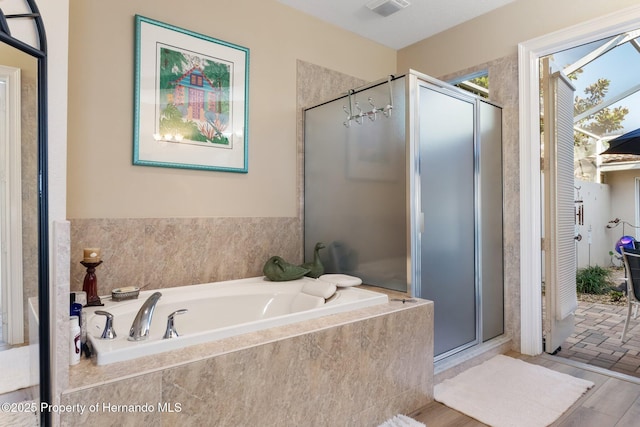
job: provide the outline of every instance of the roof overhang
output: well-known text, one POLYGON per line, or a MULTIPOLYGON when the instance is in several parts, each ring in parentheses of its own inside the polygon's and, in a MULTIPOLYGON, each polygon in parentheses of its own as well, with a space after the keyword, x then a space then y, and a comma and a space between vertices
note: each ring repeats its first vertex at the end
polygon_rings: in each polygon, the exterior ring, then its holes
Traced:
POLYGON ((630 162, 625 162, 605 163, 600 166, 600 173, 623 171, 632 170, 640 170, 640 161, 628 161, 630 162))

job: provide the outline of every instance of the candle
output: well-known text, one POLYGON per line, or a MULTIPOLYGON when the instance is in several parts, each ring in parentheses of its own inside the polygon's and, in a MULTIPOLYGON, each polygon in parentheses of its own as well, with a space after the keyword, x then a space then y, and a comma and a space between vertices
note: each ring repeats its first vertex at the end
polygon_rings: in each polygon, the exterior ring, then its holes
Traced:
POLYGON ((98 248, 86 248, 83 250, 84 254, 83 261, 87 263, 95 263, 100 262, 100 249, 98 248))

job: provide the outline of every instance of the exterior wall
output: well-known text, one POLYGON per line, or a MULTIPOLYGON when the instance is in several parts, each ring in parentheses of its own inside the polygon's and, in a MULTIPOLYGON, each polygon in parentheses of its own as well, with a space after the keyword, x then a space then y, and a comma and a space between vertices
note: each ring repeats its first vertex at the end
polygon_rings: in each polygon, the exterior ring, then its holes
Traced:
POLYGON ((623 171, 609 172, 606 175, 606 181, 610 188, 610 201, 611 207, 610 216, 607 221, 619 218, 621 222, 614 228, 605 229, 609 250, 613 250, 618 239, 623 235, 631 235, 640 241, 640 229, 633 227, 638 225, 636 222, 636 208, 638 201, 638 196, 636 193, 636 179, 640 179, 640 169, 623 171))
POLYGON ((614 211, 610 198, 610 190, 614 189, 608 185, 576 180, 575 187, 580 187, 576 192, 576 198, 584 201, 584 225, 577 225, 577 231, 583 238, 576 243, 577 255, 577 268, 597 265, 603 267, 611 265, 612 261, 609 253, 614 247, 610 240, 610 231, 606 228, 607 222, 615 217, 610 213, 614 211))

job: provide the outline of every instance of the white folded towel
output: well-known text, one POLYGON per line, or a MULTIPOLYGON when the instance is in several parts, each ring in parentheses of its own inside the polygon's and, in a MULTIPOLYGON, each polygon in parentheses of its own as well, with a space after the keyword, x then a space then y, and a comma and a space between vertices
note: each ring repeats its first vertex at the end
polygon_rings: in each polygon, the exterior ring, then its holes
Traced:
POLYGON ((343 287, 356 286, 362 284, 362 280, 361 278, 344 274, 324 274, 317 279, 331 283, 332 283, 339 287, 343 287))
POLYGON ((399 414, 379 425, 379 427, 426 427, 426 425, 402 414, 399 414))
POLYGON ((337 289, 336 285, 331 283, 315 280, 317 281, 307 283, 302 287, 302 292, 307 294, 327 299, 334 295, 337 289))

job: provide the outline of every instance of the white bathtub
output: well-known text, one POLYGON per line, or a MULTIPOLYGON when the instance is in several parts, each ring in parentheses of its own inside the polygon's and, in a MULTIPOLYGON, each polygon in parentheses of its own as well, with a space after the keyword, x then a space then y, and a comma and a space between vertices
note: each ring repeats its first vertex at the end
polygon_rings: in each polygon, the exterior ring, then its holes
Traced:
POLYGON ((139 299, 118 302, 111 301, 110 297, 101 297, 104 307, 85 307, 87 336, 96 354, 96 364, 101 365, 123 361, 260 330, 388 302, 387 295, 353 287, 338 289, 334 296, 326 300, 303 291, 304 285, 313 286, 315 279, 307 278, 283 282, 272 282, 261 277, 140 292, 139 299), (127 340, 130 327, 141 305, 154 291, 159 291, 163 294, 155 308, 148 340, 135 342, 127 340), (112 340, 100 339, 105 323, 105 316, 93 314, 97 310, 109 311, 114 317, 114 328, 118 337, 112 340), (175 317, 175 328, 181 336, 163 340, 168 315, 177 310, 186 308, 189 312, 175 317))

